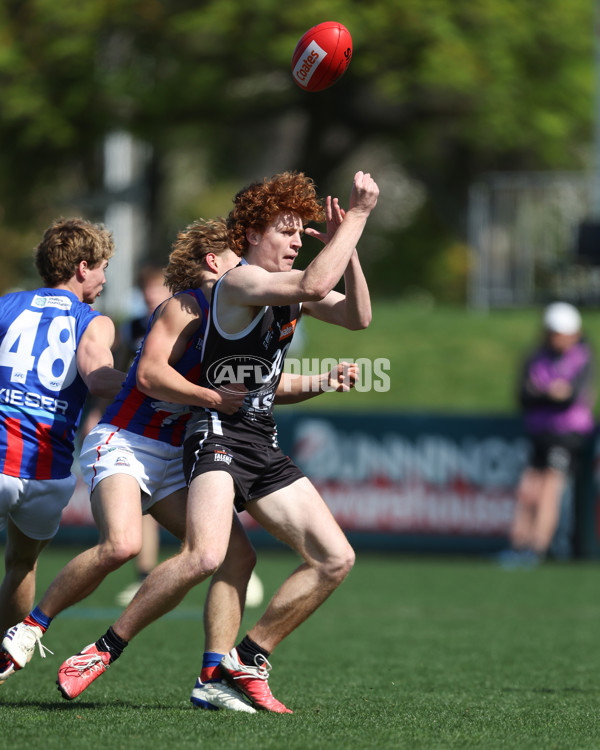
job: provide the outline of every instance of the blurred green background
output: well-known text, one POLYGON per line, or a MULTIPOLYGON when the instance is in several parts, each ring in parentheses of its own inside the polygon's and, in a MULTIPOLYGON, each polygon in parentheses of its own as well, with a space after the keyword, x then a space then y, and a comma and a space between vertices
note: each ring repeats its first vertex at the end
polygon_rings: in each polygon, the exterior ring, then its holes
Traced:
MULTIPOLYGON (((310 410, 365 410, 382 412, 432 412, 454 414, 465 413, 483 415, 517 412, 519 408, 516 399, 517 380, 522 361, 531 348, 541 340, 541 313, 534 309, 495 310, 485 313, 469 311, 457 306, 437 305, 426 307, 406 302, 379 301, 374 303, 372 324, 365 331, 353 332, 324 325, 311 318, 302 318, 304 348, 297 358, 324 358, 349 359, 356 358, 389 359, 390 391, 356 390, 346 394, 325 394, 293 407, 310 410)), ((586 310, 582 313, 584 332, 596 352, 600 352, 600 310, 586 310)), ((598 403, 595 412, 600 415, 598 403)))
MULTIPOLYGON (((336 194, 345 204, 355 170, 371 171, 381 186, 381 198, 360 244, 361 257, 375 301, 374 323, 364 335, 316 330, 311 320, 306 323, 306 355, 388 357, 393 365, 390 393, 353 394, 352 405, 401 409, 502 410, 512 409, 516 362, 538 334, 540 297, 533 294, 524 309, 475 311, 467 305, 475 249, 469 245, 469 191, 488 174, 575 173, 593 181, 595 165, 595 23, 593 3, 584 0, 468 0, 307 0, 299 5, 265 0, 18 0, 0 2, 0 220, 1 292, 37 284, 31 253, 45 227, 57 216, 81 215, 114 228, 117 250, 104 299, 105 312, 118 319, 125 315, 123 284, 135 285, 136 269, 146 261, 165 262, 177 231, 196 218, 228 214, 234 192, 252 180, 288 169, 303 171, 315 179, 320 195, 336 194), (353 34, 353 58, 346 75, 328 90, 310 95, 292 81, 290 63, 295 44, 308 28, 326 19, 342 22, 353 34), (119 212, 124 205, 134 212, 125 232, 119 212), (133 159, 127 174, 123 152, 133 159), (131 260, 124 262, 127 241, 131 260)), ((304 408, 345 405, 350 401, 327 396, 304 408)), ((592 339, 597 318, 593 304, 584 316, 592 339)), ((300 265, 307 263, 318 248, 309 238, 300 265)))

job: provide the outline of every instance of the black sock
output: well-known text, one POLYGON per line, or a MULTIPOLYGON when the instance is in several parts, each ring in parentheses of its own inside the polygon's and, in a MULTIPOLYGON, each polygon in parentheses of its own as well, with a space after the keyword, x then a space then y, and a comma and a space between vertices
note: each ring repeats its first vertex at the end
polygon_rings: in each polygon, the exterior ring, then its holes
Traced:
POLYGON ((266 660, 271 653, 261 647, 246 635, 244 638, 236 648, 239 657, 244 665, 255 665, 255 656, 260 655, 266 660))
POLYGON ((110 661, 111 664, 121 655, 123 650, 128 644, 128 642, 119 637, 110 626, 106 633, 96 641, 95 645, 100 651, 109 652, 111 656, 110 661))

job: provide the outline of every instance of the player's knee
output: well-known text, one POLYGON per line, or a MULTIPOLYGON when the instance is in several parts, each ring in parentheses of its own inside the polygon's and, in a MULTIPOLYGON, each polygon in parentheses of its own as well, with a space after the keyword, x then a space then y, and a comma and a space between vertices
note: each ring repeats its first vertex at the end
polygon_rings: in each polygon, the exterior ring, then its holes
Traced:
POLYGON ((23 577, 29 573, 35 571, 37 564, 37 557, 21 554, 17 551, 11 552, 5 552, 5 572, 7 573, 18 574, 19 577, 23 577))
POLYGON ((115 541, 110 541, 100 545, 100 557, 101 563, 106 569, 113 570, 117 569, 127 562, 135 558, 139 553, 141 549, 141 541, 126 539, 115 541))
POLYGON ((344 580, 351 570, 355 561, 355 554, 353 549, 349 544, 344 547, 330 554, 327 558, 323 566, 323 572, 333 585, 338 585, 344 580))
POLYGON ((343 559, 342 567, 342 571, 343 575, 342 580, 349 574, 353 567, 355 562, 356 556, 354 551, 352 547, 348 545, 345 552, 343 559))
POLYGON ((189 582, 195 585, 203 581, 218 571, 223 561, 222 556, 215 552, 214 553, 209 550, 200 555, 191 555, 186 567, 188 572, 189 582))

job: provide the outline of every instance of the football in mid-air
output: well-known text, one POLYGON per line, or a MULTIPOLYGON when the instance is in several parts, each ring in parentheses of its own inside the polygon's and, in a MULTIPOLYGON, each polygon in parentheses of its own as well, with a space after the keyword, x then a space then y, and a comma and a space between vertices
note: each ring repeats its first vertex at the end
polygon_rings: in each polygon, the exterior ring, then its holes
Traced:
POLYGON ((292 72, 294 80, 302 89, 312 92, 322 91, 337 81, 345 72, 350 62, 352 55, 352 38, 347 28, 339 22, 323 22, 309 29, 302 37, 296 47, 292 57, 292 72))

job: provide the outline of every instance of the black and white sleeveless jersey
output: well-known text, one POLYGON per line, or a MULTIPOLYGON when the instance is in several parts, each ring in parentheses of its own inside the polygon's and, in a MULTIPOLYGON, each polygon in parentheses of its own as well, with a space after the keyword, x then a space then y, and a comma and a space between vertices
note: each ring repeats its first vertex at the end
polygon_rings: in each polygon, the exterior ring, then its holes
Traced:
POLYGON ((208 388, 226 390, 240 390, 234 387, 242 384, 249 390, 242 407, 235 415, 226 415, 210 409, 195 409, 186 429, 186 438, 195 433, 202 432, 209 436, 229 436, 243 441, 266 442, 277 446, 276 427, 272 412, 275 393, 282 374, 285 357, 292 341, 295 328, 301 314, 301 304, 281 306, 263 306, 245 329, 235 334, 227 334, 219 324, 217 313, 218 296, 223 276, 213 288, 202 353, 202 366, 200 385, 208 388))

